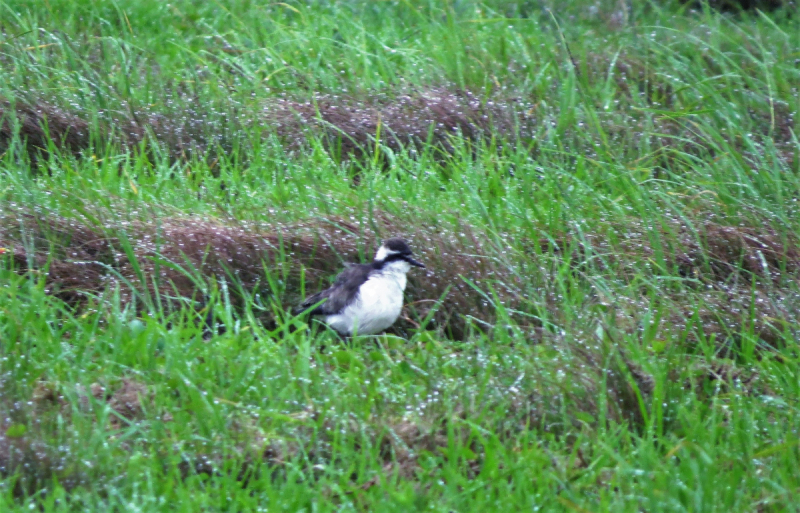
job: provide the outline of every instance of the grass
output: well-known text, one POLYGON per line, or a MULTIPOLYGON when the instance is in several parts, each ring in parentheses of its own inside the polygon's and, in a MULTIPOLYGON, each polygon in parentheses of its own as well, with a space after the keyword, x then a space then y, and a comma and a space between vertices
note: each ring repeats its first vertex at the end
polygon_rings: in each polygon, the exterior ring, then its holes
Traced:
POLYGON ((800 30, 792 2, 774 12, 724 12, 672 2, 288 2, 24 2, 0 2, 0 415, 0 510, 5 511, 211 510, 378 511, 796 511, 800 494, 798 306, 800 155, 798 140, 800 30), (388 334, 346 341, 287 313, 303 296, 326 285, 344 262, 369 259, 378 238, 407 236, 429 270, 411 273, 404 318, 388 334))

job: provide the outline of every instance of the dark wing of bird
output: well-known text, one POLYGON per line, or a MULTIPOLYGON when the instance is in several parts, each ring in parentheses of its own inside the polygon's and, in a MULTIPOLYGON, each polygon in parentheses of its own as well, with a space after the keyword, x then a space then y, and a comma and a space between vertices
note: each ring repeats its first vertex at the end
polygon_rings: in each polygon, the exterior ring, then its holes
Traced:
POLYGON ((308 311, 313 315, 329 315, 337 313, 354 300, 361 286, 368 278, 372 268, 370 264, 353 264, 340 273, 331 287, 307 298, 295 310, 295 315, 308 311), (323 303, 309 311, 312 306, 324 300, 323 303))

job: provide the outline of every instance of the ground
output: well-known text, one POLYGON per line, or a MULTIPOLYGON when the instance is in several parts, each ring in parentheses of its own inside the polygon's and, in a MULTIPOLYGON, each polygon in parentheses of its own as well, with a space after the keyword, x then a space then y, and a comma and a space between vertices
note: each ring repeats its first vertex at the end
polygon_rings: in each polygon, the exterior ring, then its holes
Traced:
POLYGON ((250 2, 9 0, 0 6, 0 427, 0 511, 88 511, 796 511, 800 502, 800 314, 800 143, 800 19, 794 2, 550 1, 250 2), (290 311, 302 298, 327 286, 346 262, 368 261, 381 238, 405 236, 428 269, 411 271, 403 316, 388 334, 346 340, 290 311))

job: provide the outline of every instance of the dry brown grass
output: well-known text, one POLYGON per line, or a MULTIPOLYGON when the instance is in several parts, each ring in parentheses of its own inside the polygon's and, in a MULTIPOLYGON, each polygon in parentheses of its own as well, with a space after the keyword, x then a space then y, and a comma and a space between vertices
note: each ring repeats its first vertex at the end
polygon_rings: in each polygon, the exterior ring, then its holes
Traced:
MULTIPOLYGON (((74 112, 42 100, 12 104, 0 100, 0 151, 6 151, 17 130, 29 157, 34 164, 54 147, 77 157, 90 149, 101 150, 108 144, 132 151, 163 152, 172 162, 200 158, 214 165, 220 151, 227 154, 235 147, 247 148, 251 134, 260 131, 264 138, 274 134, 288 151, 304 151, 317 139, 335 159, 360 161, 376 158, 387 164, 390 154, 405 154, 413 158, 427 152, 435 162, 459 150, 474 153, 479 145, 492 145, 495 149, 523 148, 534 154, 538 151, 537 133, 561 116, 556 107, 544 107, 543 99, 505 92, 484 96, 452 86, 402 90, 360 97, 346 95, 314 94, 310 99, 276 98, 240 111, 223 113, 211 105, 202 105, 182 97, 187 106, 163 112, 134 112, 125 106, 92 122, 87 113, 74 112)), ((637 110, 619 109, 605 113, 599 118, 610 148, 638 148, 646 142, 653 150, 650 157, 662 167, 670 167, 676 155, 712 157, 718 152, 698 126, 670 116, 649 116, 637 110)), ((669 112, 679 100, 669 81, 636 55, 620 54, 614 62, 613 75, 621 99, 644 98, 651 107, 669 112)), ((790 106, 765 97, 749 113, 759 137, 773 140, 779 156, 792 166, 798 165, 792 134, 794 115, 790 106)), ((565 127, 562 139, 575 151, 595 155, 599 139, 577 125, 565 127)), ((588 73, 587 80, 592 83, 605 82, 612 56, 590 54, 580 67, 588 73)), ((749 147, 740 139, 731 138, 717 133, 756 167, 761 155, 750 155, 749 147)), ((558 94, 556 81, 552 93, 558 94)), ((238 155, 246 158, 246 150, 238 155)))
POLYGON ((681 235, 681 243, 685 249, 676 258, 682 274, 695 275, 706 274, 709 278, 727 283, 734 275, 741 276, 744 272, 746 278, 754 276, 761 280, 775 282, 788 276, 793 276, 800 268, 800 247, 793 237, 782 235, 769 226, 758 228, 722 226, 711 222, 698 226, 699 238, 685 228, 681 235))
POLYGON ((27 213, 20 213, 13 217, 4 215, 0 216, 0 245, 10 252, 16 270, 38 273, 47 268, 47 273, 45 277, 47 292, 71 304, 76 304, 86 299, 86 294, 100 293, 107 283, 108 265, 116 265, 116 257, 112 245, 113 238, 100 231, 59 218, 43 220, 27 213))
MULTIPOLYGON (((660 339, 685 341, 690 344, 699 340, 713 338, 718 346, 730 349, 740 342, 745 332, 769 346, 779 347, 786 336, 788 327, 797 325, 800 308, 800 242, 793 236, 782 233, 766 223, 760 228, 721 225, 712 221, 700 220, 692 226, 673 224, 654 237, 650 229, 635 222, 624 225, 607 225, 597 232, 584 232, 579 239, 567 234, 552 234, 552 241, 539 241, 544 253, 551 252, 562 261, 566 259, 576 276, 600 276, 627 283, 637 283, 644 267, 654 270, 654 278, 680 276, 686 280, 681 287, 665 287, 659 293, 655 306, 645 289, 609 298, 599 293, 595 300, 609 310, 610 323, 625 333, 634 333, 641 328, 642 315, 656 307, 664 313, 658 322, 657 331, 660 339)), ((548 298, 551 318, 558 319, 558 298, 548 298)), ((568 329, 581 330, 576 326, 568 329)))
MULTIPOLYGON (((742 156, 741 162, 755 170, 761 168, 768 153, 766 145, 774 145, 777 156, 793 169, 798 165, 798 156, 793 134, 796 116, 790 104, 755 91, 749 92, 746 98, 730 100, 736 102, 748 102, 747 114, 750 124, 749 141, 745 141, 740 133, 724 128, 730 120, 720 118, 718 114, 709 113, 690 119, 670 115, 671 110, 680 112, 690 100, 674 86, 675 77, 669 79, 661 69, 655 68, 643 57, 627 51, 615 56, 590 53, 579 65, 588 83, 602 83, 611 77, 617 88, 617 97, 622 103, 645 104, 656 112, 648 113, 635 109, 618 108, 600 116, 602 129, 609 137, 611 144, 623 148, 640 149, 645 141, 651 149, 649 155, 635 154, 639 162, 649 162, 657 168, 674 169, 676 164, 694 156, 706 161, 731 154, 731 149, 742 156)), ((713 59, 705 59, 708 74, 722 74, 727 72, 713 59)), ((743 73, 756 73, 755 63, 741 63, 743 73)), ((758 49, 750 48, 755 54, 758 49)))
POLYGON ((330 151, 344 158, 359 157, 372 153, 377 144, 396 153, 409 149, 418 153, 428 144, 446 154, 455 151, 455 138, 462 138, 472 142, 497 138, 500 142, 528 138, 537 121, 525 113, 524 103, 518 100, 505 98, 482 98, 468 91, 443 88, 431 88, 363 99, 341 96, 317 95, 311 100, 303 102, 289 99, 281 99, 270 102, 264 107, 264 120, 291 149, 298 149, 312 136, 320 137, 330 151))
POLYGON ((208 113, 197 107, 189 107, 173 112, 135 112, 124 106, 94 122, 84 113, 74 112, 43 100, 12 104, 6 100, 0 101, 0 151, 6 151, 17 130, 32 163, 54 148, 78 156, 93 146, 96 150, 109 143, 131 151, 146 141, 160 145, 172 160, 187 160, 192 157, 212 157, 218 149, 229 150, 237 138, 243 143, 251 127, 259 127, 265 135, 276 134, 289 151, 306 149, 312 138, 319 138, 332 155, 344 159, 359 159, 374 153, 377 138, 381 147, 396 153, 409 149, 413 157, 430 145, 437 159, 456 150, 456 138, 470 141, 493 140, 499 145, 510 142, 529 141, 538 122, 529 103, 519 98, 495 96, 484 98, 465 90, 441 87, 397 92, 360 98, 318 94, 306 101, 284 98, 267 101, 257 113, 229 112, 223 116, 207 105, 208 113))
POLYGON ((39 152, 47 152, 51 143, 56 147, 71 153, 76 154, 89 147, 91 142, 91 125, 87 120, 58 108, 44 103, 33 105, 17 105, 13 108, 7 100, 2 100, 0 106, 0 151, 6 151, 15 133, 15 121, 18 126, 18 135, 25 144, 31 159, 35 160, 39 152))
POLYGON ((766 224, 760 228, 723 226, 713 222, 697 224, 693 230, 684 227, 678 232, 677 241, 673 243, 671 263, 680 275, 694 280, 699 301, 687 301, 683 294, 668 298, 673 312, 665 321, 675 330, 683 330, 691 326, 705 337, 715 337, 724 348, 739 343, 739 335, 732 337, 731 333, 751 332, 755 338, 773 347, 780 345, 786 334, 785 327, 796 324, 799 299, 796 289, 800 278, 800 242, 791 236, 784 235, 766 224))
MULTIPOLYGON (((56 217, 39 217, 26 213, 15 215, 8 213, 0 219, 0 246, 9 248, 16 270, 44 273, 47 291, 68 302, 77 305, 113 286, 120 286, 122 302, 138 301, 140 306, 156 294, 169 303, 170 299, 187 298, 201 299, 211 283, 225 281, 250 293, 257 291, 289 308, 301 302, 301 280, 307 282, 307 293, 328 285, 328 279, 340 271, 344 262, 357 262, 361 251, 370 258, 379 241, 373 230, 339 217, 288 226, 265 227, 257 230, 192 219, 163 219, 158 224, 136 223, 123 227, 111 224, 101 229, 79 222, 56 217), (282 290, 269 290, 267 274, 284 279, 282 290), (122 233, 132 249, 133 261, 123 248, 122 233)), ((399 235, 408 238, 428 268, 424 273, 411 273, 407 295, 409 320, 397 328, 413 327, 434 308, 439 307, 430 324, 460 339, 466 335, 466 315, 490 324, 495 317, 491 303, 464 281, 462 276, 481 286, 492 283, 499 300, 514 302, 514 278, 493 258, 491 244, 467 225, 447 230, 407 225, 379 214, 376 222, 384 236, 399 235), (437 305, 449 287, 447 301, 437 305)))
MULTIPOLYGON (((16 270, 42 273, 48 292, 77 306, 113 287, 119 287, 122 301, 143 308, 158 295, 164 306, 173 310, 189 300, 200 301, 216 286, 225 281, 233 292, 234 306, 242 306, 243 295, 255 293, 288 309, 300 302, 303 281, 308 294, 327 286, 345 262, 358 262, 360 254, 369 259, 379 241, 370 223, 331 218, 293 224, 251 227, 185 218, 165 218, 156 223, 109 224, 102 229, 64 218, 7 212, 0 220, 0 247, 8 248, 16 270), (133 260, 123 248, 123 240, 128 242, 133 260), (269 277, 280 286, 272 290, 269 277)), ((764 341, 775 345, 782 337, 782 327, 795 318, 796 294, 792 291, 800 269, 800 244, 772 229, 723 226, 708 222, 691 229, 684 227, 662 235, 661 247, 667 267, 660 271, 694 280, 699 295, 695 299, 665 295, 663 301, 671 301, 670 317, 661 321, 676 336, 687 328, 726 341, 730 332, 740 331, 751 310, 756 311, 749 328, 764 341)), ((393 329, 401 335, 414 328, 435 308, 428 329, 438 329, 454 339, 465 339, 470 324, 481 330, 496 323, 495 301, 513 310, 529 310, 515 263, 499 259, 501 251, 483 235, 466 225, 442 227, 415 225, 377 213, 374 225, 384 237, 401 236, 408 238, 428 269, 410 273, 405 314, 393 329), (493 290, 493 297, 474 289, 471 282, 484 291, 493 290)), ((611 244, 605 235, 584 235, 593 252, 606 255, 587 268, 584 243, 576 244, 569 235, 554 236, 555 246, 548 249, 551 241, 538 241, 545 252, 538 258, 546 270, 548 253, 561 260, 563 251, 574 251, 570 258, 577 273, 617 273, 622 278, 643 261, 654 261, 656 252, 644 231, 622 226, 631 236, 611 244)), ((641 309, 637 298, 617 298, 621 329, 635 329, 639 318, 630 314, 641 309)), ((532 340, 548 334, 536 328, 535 318, 519 318, 515 322, 533 329, 532 340)), ((550 318, 559 319, 557 296, 546 292, 550 318)), ((271 327, 275 320, 269 312, 260 319, 271 327)), ((536 278, 548 290, 547 275, 536 278)))
POLYGON ((218 149, 226 150, 230 148, 231 133, 243 129, 239 119, 234 116, 230 119, 195 109, 185 109, 178 112, 161 113, 157 112, 142 112, 134 113, 124 107, 121 111, 130 113, 110 115, 93 120, 85 113, 72 112, 44 100, 25 103, 20 101, 12 105, 8 100, 0 98, 0 154, 8 149, 15 135, 19 137, 31 162, 35 165, 42 156, 47 156, 54 149, 77 157, 92 149, 100 152, 107 145, 113 145, 131 151, 145 143, 154 143, 162 147, 172 161, 212 157, 218 149))

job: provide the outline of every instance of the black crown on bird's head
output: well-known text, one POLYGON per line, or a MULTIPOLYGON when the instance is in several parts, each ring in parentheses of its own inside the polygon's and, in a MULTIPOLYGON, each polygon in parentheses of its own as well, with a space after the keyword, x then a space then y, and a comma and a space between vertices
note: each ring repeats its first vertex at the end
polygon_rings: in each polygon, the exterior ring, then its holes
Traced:
POLYGON ((407 255, 413 254, 410 248, 408 244, 404 239, 400 238, 391 238, 384 241, 383 246, 391 252, 407 255))

